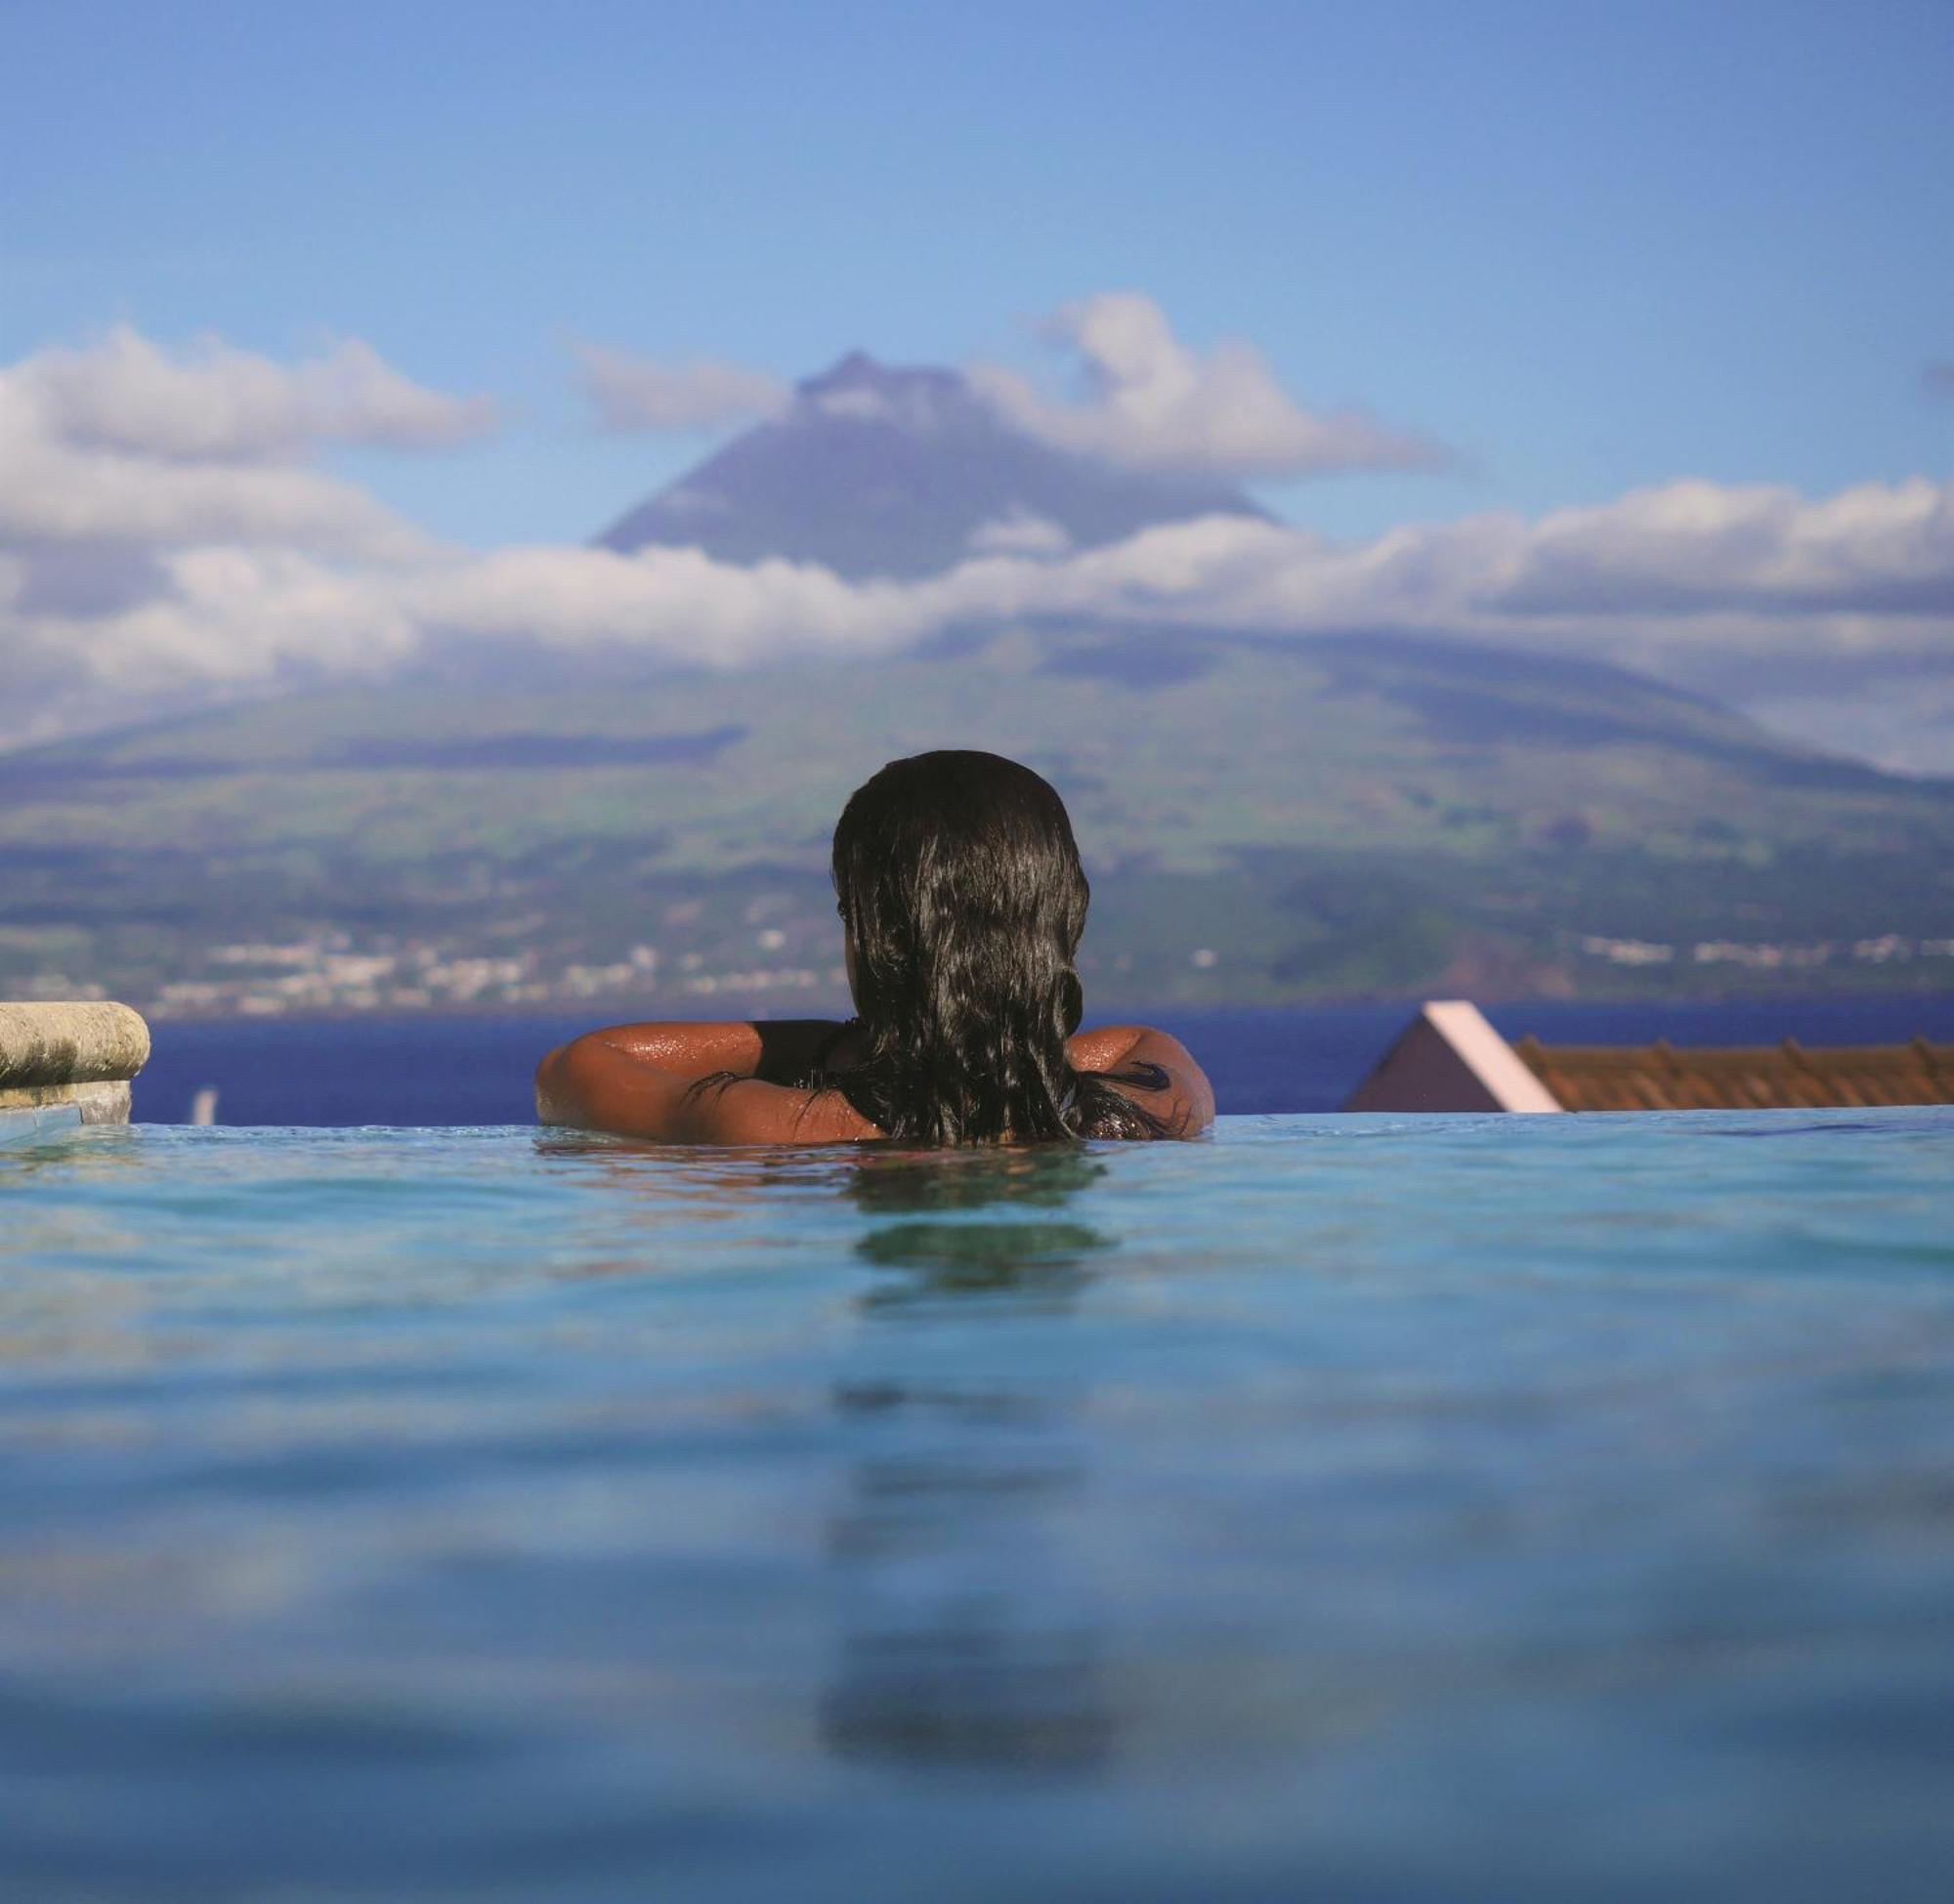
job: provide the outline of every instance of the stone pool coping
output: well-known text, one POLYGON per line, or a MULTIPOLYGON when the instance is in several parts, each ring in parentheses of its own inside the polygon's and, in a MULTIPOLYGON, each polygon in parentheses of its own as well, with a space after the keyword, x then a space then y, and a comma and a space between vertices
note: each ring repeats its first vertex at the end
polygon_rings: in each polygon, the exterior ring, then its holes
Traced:
POLYGON ((0 1001, 0 1142, 25 1140, 83 1124, 129 1121, 133 1081, 150 1053, 149 1030, 141 1015, 119 1002, 85 1001, 0 1001))

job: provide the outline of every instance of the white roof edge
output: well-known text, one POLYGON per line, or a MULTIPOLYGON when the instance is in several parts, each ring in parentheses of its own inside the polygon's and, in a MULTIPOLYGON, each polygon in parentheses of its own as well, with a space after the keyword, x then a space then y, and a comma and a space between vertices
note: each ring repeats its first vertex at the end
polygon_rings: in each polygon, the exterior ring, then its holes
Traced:
POLYGON ((1425 1001, 1419 1015, 1439 1035, 1504 1111, 1518 1113, 1554 1113, 1563 1109, 1473 1003, 1464 1000, 1425 1001))

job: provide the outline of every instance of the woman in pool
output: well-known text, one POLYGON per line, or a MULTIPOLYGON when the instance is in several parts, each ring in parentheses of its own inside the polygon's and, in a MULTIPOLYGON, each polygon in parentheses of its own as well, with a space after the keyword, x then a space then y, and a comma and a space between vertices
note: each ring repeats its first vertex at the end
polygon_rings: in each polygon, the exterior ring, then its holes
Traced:
POLYGON ((752 1145, 890 1139, 926 1147, 1079 1137, 1188 1138, 1206 1131, 1213 1117, 1212 1091, 1202 1070, 1174 1037, 1140 1026, 1079 1032, 1083 997, 1074 964, 1089 896, 1066 811, 1054 788, 1030 769, 987 752, 938 751, 889 763, 850 797, 833 835, 833 879, 845 932, 845 965, 858 1015, 847 1022, 650 1023, 594 1031, 548 1054, 535 1078, 539 1121, 669 1142, 752 1145))

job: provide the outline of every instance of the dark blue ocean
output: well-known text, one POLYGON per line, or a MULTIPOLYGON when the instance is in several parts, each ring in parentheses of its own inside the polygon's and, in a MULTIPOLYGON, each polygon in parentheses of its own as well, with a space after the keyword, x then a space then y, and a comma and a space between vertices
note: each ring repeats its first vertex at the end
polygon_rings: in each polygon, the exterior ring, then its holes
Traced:
MULTIPOLYGON (((500 1125, 532 1120, 531 1073, 542 1052, 599 1020, 585 1014, 496 1017, 425 1016, 155 1024, 153 1057, 136 1086, 135 1113, 139 1121, 185 1122, 198 1089, 216 1089, 220 1123, 258 1125, 500 1125)), ((1274 1010, 1167 1010, 1117 1014, 1161 1025, 1182 1038, 1210 1072, 1223 1114, 1305 1113, 1337 1110, 1413 1014, 1411 1004, 1274 1010)), ((1536 1002, 1487 1006, 1489 1018, 1509 1037, 1535 1033, 1548 1042, 1643 1042, 1662 1037, 1679 1045, 1770 1043, 1792 1036, 1807 1045, 1902 1041, 1916 1035, 1954 1039, 1954 994, 1902 996, 1729 1002, 1536 1002)))

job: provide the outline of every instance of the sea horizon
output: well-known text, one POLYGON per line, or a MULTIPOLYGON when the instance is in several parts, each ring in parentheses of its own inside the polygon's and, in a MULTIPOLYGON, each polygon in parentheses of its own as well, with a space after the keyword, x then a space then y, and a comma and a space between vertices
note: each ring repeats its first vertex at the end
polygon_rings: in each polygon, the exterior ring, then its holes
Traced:
MULTIPOLYGON (((582 1009, 523 1012, 454 1010, 153 1021, 153 1054, 135 1086, 135 1118, 142 1122, 189 1122, 197 1093, 214 1090, 218 1122, 261 1125, 498 1124, 532 1121, 531 1076, 543 1052, 580 1031, 631 1019, 633 1006, 623 1001, 582 1009)), ((1087 1012, 1087 1023, 1148 1022, 1182 1037, 1212 1078, 1222 1116, 1337 1111, 1418 1009, 1419 999, 1333 1005, 1148 1007, 1116 1002, 1087 1012)), ((1954 1038, 1954 991, 1798 997, 1477 1000, 1494 1026, 1509 1038, 1533 1034, 1549 1043, 1648 1043, 1662 1037, 1678 1045, 1904 1043, 1913 1037, 1954 1038)), ((661 1012, 650 1001, 636 1016, 703 1018, 706 1012, 661 1012)), ((822 1014, 735 1009, 717 1015, 780 1017, 822 1014)))

